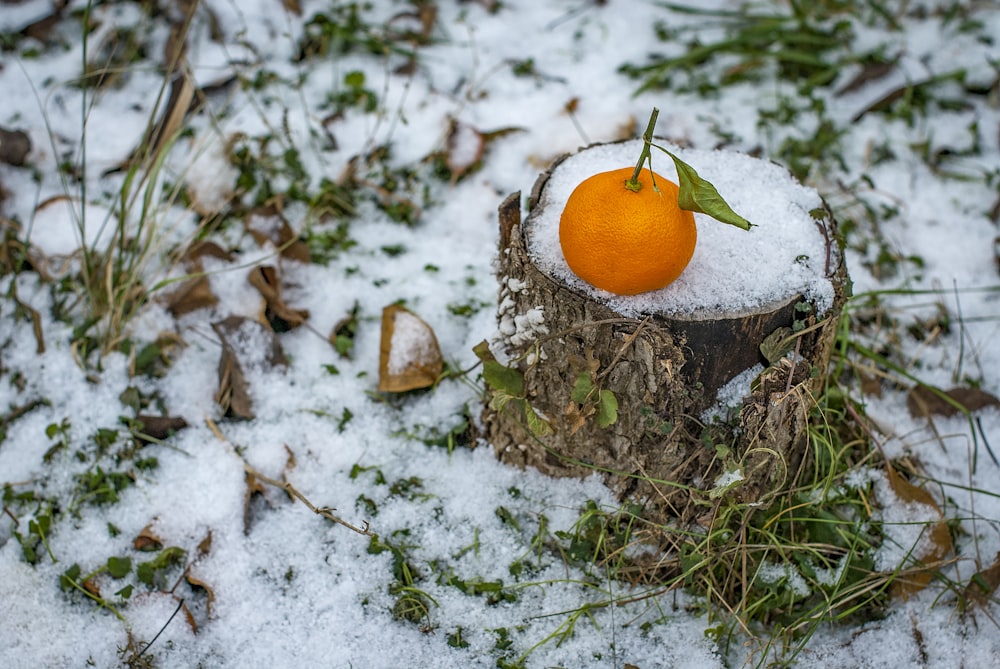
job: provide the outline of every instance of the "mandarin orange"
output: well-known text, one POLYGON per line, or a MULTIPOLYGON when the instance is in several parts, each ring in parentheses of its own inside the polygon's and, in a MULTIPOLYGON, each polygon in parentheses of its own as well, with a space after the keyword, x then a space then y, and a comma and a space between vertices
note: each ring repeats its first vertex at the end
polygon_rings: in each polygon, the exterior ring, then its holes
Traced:
POLYGON ((629 167, 593 175, 579 184, 568 199, 560 219, 559 237, 564 256, 571 270, 583 280, 598 288, 620 295, 631 295, 663 288, 679 277, 689 263, 695 248, 697 233, 693 214, 678 207, 678 185, 644 167, 637 179, 642 186, 637 190, 628 189, 625 182, 632 178, 634 168, 629 167))

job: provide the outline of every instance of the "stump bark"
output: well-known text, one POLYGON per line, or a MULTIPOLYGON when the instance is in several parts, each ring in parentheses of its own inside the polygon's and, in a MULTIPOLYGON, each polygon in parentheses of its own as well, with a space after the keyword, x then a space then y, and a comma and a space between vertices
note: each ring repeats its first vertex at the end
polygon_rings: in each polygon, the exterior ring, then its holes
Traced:
POLYGON ((491 344, 500 361, 524 379, 519 401, 491 401, 483 410, 484 433, 502 462, 533 468, 552 476, 586 477, 598 471, 618 497, 644 503, 650 516, 659 522, 686 521, 705 513, 704 503, 724 495, 746 503, 758 503, 787 488, 804 472, 809 416, 825 378, 848 283, 842 255, 834 242, 835 223, 828 211, 819 221, 827 242, 826 277, 836 289, 833 305, 820 314, 801 294, 738 316, 707 315, 689 318, 653 313, 630 318, 539 270, 528 253, 528 230, 549 174, 540 176, 527 205, 532 213, 522 225, 519 193, 512 194, 499 206, 499 339, 491 344), (724 386, 758 363, 767 364, 760 345, 781 339, 792 349, 757 377, 753 392, 747 386, 737 416, 708 425, 701 418, 724 386), (618 401, 616 421, 608 424, 614 401, 618 401))

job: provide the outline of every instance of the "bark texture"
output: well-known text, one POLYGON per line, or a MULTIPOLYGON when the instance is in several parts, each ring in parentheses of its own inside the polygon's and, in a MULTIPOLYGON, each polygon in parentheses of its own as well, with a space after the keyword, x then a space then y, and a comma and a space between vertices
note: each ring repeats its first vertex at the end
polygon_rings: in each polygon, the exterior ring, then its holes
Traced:
MULTIPOLYGON (((719 474, 738 469, 743 478, 724 492, 744 502, 762 501, 801 476, 809 416, 816 392, 822 387, 848 282, 841 254, 833 242, 835 224, 831 215, 819 222, 828 241, 827 280, 833 282, 836 294, 833 306, 817 319, 804 305, 800 295, 743 317, 685 320, 652 313, 641 319, 627 318, 539 271, 528 254, 525 231, 520 214, 520 193, 514 193, 500 205, 499 308, 500 341, 494 347, 523 378, 522 402, 489 402, 483 412, 485 435, 502 461, 555 476, 588 476, 598 470, 618 496, 644 502, 657 520, 688 519, 700 515, 719 474), (725 425, 703 426, 697 417, 716 401, 717 391, 734 377, 764 359, 760 347, 766 337, 794 325, 801 334, 794 339, 794 353, 762 373, 757 389, 745 398, 738 418, 725 425), (617 400, 617 421, 601 427, 609 396, 617 400)), ((548 174, 541 176, 530 198, 529 211, 534 211, 548 174)))

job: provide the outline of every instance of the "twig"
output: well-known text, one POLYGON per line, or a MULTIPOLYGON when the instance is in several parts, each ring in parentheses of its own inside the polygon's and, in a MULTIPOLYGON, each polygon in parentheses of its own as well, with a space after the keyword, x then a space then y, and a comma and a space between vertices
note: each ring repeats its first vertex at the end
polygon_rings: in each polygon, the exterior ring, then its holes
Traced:
MULTIPOLYGON (((320 516, 360 534, 366 536, 374 536, 368 521, 363 520, 360 527, 346 521, 332 513, 335 509, 328 507, 317 507, 303 494, 296 489, 290 482, 269 477, 256 470, 240 456, 247 474, 262 482, 282 489, 290 496, 297 499, 313 512, 320 516)), ((219 440, 232 447, 215 422, 211 418, 206 418, 206 423, 208 427, 219 440)))
POLYGON ((173 620, 184 605, 185 600, 181 598, 177 605, 174 612, 149 643, 136 655, 136 659, 140 658, 156 641, 173 620))
POLYGON ((317 507, 289 482, 271 478, 263 474, 244 462, 244 466, 246 473, 265 483, 282 489, 290 496, 297 499, 313 512, 331 521, 365 536, 373 536, 368 521, 363 520, 360 528, 333 514, 334 509, 329 507, 317 507))

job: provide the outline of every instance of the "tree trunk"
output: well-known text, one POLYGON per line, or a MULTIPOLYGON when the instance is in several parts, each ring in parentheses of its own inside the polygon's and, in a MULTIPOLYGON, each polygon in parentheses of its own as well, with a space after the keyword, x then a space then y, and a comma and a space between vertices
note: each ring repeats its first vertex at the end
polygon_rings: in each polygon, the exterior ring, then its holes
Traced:
POLYGON ((705 512, 702 502, 724 494, 743 502, 759 502, 786 488, 802 473, 809 416, 826 374, 848 281, 842 256, 833 241, 835 224, 828 211, 821 224, 827 244, 826 278, 835 286, 834 304, 821 315, 800 294, 739 317, 704 317, 693 320, 653 313, 640 318, 629 318, 540 271, 530 258, 525 240, 549 173, 537 181, 527 209, 532 212, 522 226, 519 193, 511 194, 500 207, 499 306, 500 339, 491 348, 524 382, 517 398, 507 388, 498 400, 497 388, 483 412, 485 435, 502 461, 555 476, 589 476, 597 470, 620 498, 643 502, 653 519, 686 521, 705 512), (715 404, 718 391, 756 364, 769 364, 761 352, 780 338, 793 348, 758 376, 752 393, 747 378, 738 415, 706 425, 702 413, 715 404))

